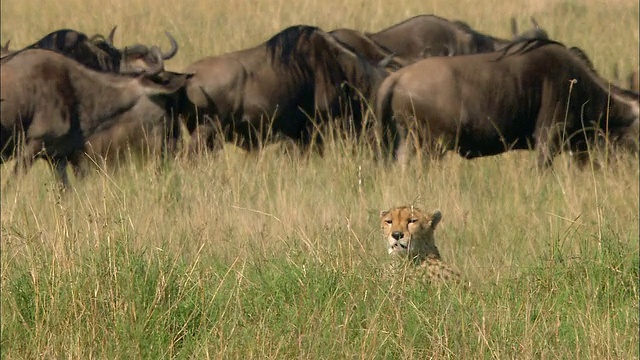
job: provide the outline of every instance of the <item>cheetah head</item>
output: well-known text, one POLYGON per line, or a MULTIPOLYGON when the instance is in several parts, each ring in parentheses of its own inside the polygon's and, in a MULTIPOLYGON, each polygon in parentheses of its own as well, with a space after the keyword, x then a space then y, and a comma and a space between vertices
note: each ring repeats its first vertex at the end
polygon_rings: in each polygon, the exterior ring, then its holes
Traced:
POLYGON ((439 257, 438 251, 435 245, 434 231, 442 216, 441 212, 437 210, 430 214, 412 206, 403 206, 380 212, 381 227, 386 241, 389 254, 404 256, 411 258, 426 255, 433 255, 439 257))

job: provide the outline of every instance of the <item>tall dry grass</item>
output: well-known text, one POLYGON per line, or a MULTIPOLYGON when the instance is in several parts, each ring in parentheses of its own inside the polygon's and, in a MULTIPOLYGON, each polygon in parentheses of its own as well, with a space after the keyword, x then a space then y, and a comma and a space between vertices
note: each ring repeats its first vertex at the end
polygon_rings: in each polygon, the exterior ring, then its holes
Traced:
MULTIPOLYGON (((518 152, 470 161, 451 155, 436 163, 413 162, 405 169, 374 162, 370 153, 353 151, 354 143, 335 140, 323 158, 300 159, 275 146, 260 154, 245 155, 233 148, 194 160, 174 162, 159 173, 157 160, 127 162, 117 171, 95 171, 65 198, 58 198, 51 172, 42 163, 8 188, 10 169, 2 168, 1 231, 1 346, 2 358, 211 358, 638 358, 638 237, 639 171, 637 157, 623 155, 600 171, 575 169, 565 155, 558 158, 553 171, 538 172, 532 153, 518 152), (436 234, 444 258, 463 273, 471 287, 403 287, 378 278, 378 269, 386 260, 378 229, 378 212, 387 207, 412 202, 429 209, 440 208, 445 216, 436 234)), ((91 34, 119 25, 116 43, 166 43, 162 30, 170 30, 181 46, 178 56, 166 65, 175 71, 202 57, 241 49, 260 43, 290 24, 312 24, 328 30, 339 26, 375 31, 416 14, 429 13, 465 21, 478 30, 508 38, 510 17, 515 16, 524 29, 531 14, 556 40, 585 49, 602 75, 611 79, 616 63, 623 74, 638 66, 638 6, 633 1, 457 1, 352 2, 316 1, 300 2, 252 1, 110 2, 66 0, 57 2, 2 1, 0 35, 15 47, 27 45, 54 29, 69 27, 91 34)))

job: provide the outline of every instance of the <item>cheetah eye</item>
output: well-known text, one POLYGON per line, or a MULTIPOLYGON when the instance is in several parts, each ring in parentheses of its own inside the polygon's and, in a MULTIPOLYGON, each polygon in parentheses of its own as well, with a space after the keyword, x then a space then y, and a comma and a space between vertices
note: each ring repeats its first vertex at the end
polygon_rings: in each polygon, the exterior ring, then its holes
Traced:
POLYGON ((392 224, 392 220, 390 219, 385 219, 385 221, 384 219, 385 223, 391 225, 392 224))
POLYGON ((416 218, 410 218, 408 222, 411 224, 416 222, 419 220, 416 218))

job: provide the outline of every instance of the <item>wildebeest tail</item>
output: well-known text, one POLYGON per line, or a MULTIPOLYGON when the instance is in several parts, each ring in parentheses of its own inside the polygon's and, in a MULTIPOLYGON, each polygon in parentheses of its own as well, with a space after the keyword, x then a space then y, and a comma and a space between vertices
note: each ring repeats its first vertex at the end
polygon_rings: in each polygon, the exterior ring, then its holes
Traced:
POLYGON ((375 104, 376 132, 376 137, 375 141, 377 145, 377 153, 383 157, 387 157, 391 154, 395 155, 399 142, 397 127, 393 114, 392 103, 396 82, 396 78, 387 78, 381 85, 378 90, 375 104))

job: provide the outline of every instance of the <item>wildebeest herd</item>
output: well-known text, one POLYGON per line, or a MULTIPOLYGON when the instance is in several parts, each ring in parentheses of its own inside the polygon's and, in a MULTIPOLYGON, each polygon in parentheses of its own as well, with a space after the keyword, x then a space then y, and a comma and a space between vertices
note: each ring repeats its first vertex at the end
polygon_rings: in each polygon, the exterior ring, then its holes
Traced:
POLYGON ((631 89, 625 89, 599 76, 584 51, 553 41, 532 17, 533 28, 520 34, 512 20, 513 39, 501 39, 478 32, 463 22, 444 19, 434 15, 420 15, 373 34, 345 28, 326 32, 314 26, 290 26, 253 48, 198 60, 180 73, 165 70, 164 63, 178 53, 178 43, 167 33, 171 48, 164 53, 159 46, 134 45, 118 49, 113 43, 114 28, 107 37, 66 29, 53 32, 28 47, 13 52, 7 43, 1 50, 1 162, 16 157, 16 171, 27 170, 36 158, 48 158, 63 184, 67 186, 66 164, 70 164, 79 176, 88 157, 105 159, 124 147, 152 148, 166 157, 182 147, 204 146, 214 151, 221 142, 232 141, 250 152, 280 138, 291 138, 304 150, 323 152, 323 134, 329 125, 370 142, 380 157, 404 160, 411 150, 438 156, 451 149, 468 158, 498 154, 513 149, 536 149, 541 167, 551 166, 555 154, 567 149, 587 160, 589 145, 604 140, 638 152, 639 104, 637 73, 629 75, 631 89))

